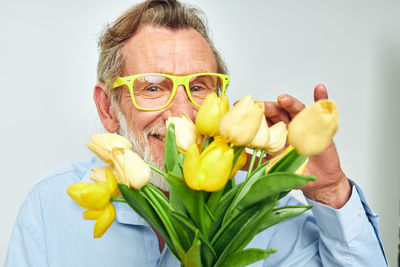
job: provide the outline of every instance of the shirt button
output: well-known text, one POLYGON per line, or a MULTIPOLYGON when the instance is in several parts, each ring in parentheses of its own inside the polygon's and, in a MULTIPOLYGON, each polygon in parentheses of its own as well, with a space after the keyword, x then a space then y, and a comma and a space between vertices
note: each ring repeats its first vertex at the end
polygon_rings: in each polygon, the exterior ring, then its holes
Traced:
POLYGON ((362 214, 362 209, 361 208, 357 210, 357 215, 360 217, 362 214))

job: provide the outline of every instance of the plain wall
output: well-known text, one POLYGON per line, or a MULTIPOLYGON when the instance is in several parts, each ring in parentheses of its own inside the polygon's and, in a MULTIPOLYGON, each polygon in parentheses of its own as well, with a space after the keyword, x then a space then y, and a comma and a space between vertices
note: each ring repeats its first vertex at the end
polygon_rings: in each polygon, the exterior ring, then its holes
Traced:
MULTIPOLYGON (((400 129, 398 104, 400 99, 400 36, 399 1, 346 0, 326 1, 225 1, 198 0, 190 2, 202 8, 207 15, 213 38, 228 66, 231 80, 227 93, 232 102, 250 93, 259 100, 275 100, 282 93, 292 94, 307 104, 312 103, 314 86, 319 83, 326 84, 330 96, 338 105, 340 127, 335 139, 345 173, 361 185, 372 208, 381 216, 380 229, 387 256, 392 266, 396 266, 399 216, 399 155, 400 143, 398 139, 400 129)), ((4 262, 9 240, 18 210, 30 190, 48 171, 74 160, 87 160, 91 155, 85 146, 92 134, 102 131, 92 99, 93 86, 96 82, 97 36, 105 24, 110 22, 136 1, 117 0, 111 1, 97 0, 75 1, 25 0, 5 1, 0 1, 0 48, 1 120, 0 157, 1 167, 0 206, 1 210, 0 233, 0 262, 4 262)))

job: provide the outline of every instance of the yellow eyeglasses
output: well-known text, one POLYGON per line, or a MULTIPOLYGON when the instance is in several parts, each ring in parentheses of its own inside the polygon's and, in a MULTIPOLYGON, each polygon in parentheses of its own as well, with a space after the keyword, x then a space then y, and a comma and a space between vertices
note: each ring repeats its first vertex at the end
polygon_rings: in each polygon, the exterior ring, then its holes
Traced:
POLYGON ((224 93, 229 82, 229 76, 227 75, 216 73, 200 73, 183 76, 179 76, 156 73, 148 73, 122 77, 118 77, 113 84, 112 89, 125 85, 128 86, 133 104, 138 109, 146 111, 154 111, 163 109, 170 104, 175 95, 179 85, 184 85, 187 94, 190 100, 195 106, 200 107, 207 95, 213 92, 219 92, 224 93))

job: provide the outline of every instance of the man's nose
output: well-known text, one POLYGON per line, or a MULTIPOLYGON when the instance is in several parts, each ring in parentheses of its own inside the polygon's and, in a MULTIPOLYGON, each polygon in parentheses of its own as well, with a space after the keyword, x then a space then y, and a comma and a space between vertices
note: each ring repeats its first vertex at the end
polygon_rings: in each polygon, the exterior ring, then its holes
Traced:
POLYGON ((181 85, 177 87, 177 89, 176 94, 167 108, 168 117, 178 117, 182 116, 182 113, 185 113, 193 122, 195 121, 195 117, 197 110, 197 108, 190 100, 183 85, 181 85))

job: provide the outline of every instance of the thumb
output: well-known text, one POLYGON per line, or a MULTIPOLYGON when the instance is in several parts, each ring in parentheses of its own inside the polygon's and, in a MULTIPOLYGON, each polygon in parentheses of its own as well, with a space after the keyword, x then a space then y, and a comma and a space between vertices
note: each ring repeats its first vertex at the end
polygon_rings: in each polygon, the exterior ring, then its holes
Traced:
POLYGON ((323 84, 319 84, 315 87, 314 92, 314 101, 317 101, 321 99, 328 99, 328 94, 326 88, 323 84))

